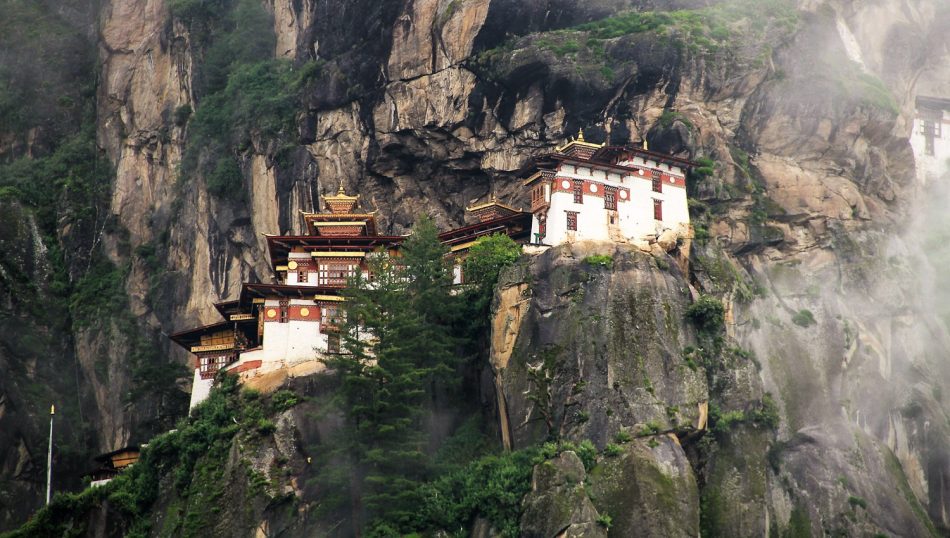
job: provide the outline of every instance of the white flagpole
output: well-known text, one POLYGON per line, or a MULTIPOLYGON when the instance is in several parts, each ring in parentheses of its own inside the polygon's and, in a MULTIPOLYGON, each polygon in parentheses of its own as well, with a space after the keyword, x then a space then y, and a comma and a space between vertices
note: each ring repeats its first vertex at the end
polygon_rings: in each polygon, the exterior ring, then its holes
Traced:
POLYGON ((49 443, 47 465, 47 479, 46 502, 47 506, 50 503, 51 493, 52 451, 53 441, 53 421, 55 413, 55 405, 51 405, 50 414, 50 426, 49 443))

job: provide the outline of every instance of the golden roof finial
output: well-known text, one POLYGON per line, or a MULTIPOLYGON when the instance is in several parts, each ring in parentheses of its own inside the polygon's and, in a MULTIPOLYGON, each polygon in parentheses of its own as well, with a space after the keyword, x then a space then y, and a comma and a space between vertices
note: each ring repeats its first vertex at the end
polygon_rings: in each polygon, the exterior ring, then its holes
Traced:
POLYGON ((337 195, 344 195, 345 193, 344 185, 343 183, 343 179, 341 179, 340 182, 337 195))
POLYGON ((642 146, 644 150, 649 150, 648 143, 647 139, 644 136, 643 140, 643 144, 642 146))
POLYGON ((577 141, 583 142, 585 141, 584 136, 583 129, 581 128, 579 128, 577 139, 577 141))

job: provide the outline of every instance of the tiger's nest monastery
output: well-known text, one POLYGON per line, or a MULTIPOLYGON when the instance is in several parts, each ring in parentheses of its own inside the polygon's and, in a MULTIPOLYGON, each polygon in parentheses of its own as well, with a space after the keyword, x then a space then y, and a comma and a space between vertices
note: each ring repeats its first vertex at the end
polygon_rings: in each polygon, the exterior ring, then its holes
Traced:
MULTIPOLYGON (((342 183, 336 195, 324 196, 323 213, 305 213, 306 236, 266 236, 271 264, 277 277, 275 284, 244 283, 239 298, 215 304, 223 321, 171 335, 171 339, 195 355, 195 367, 191 407, 206 399, 219 371, 229 371, 244 381, 254 378, 283 377, 313 373, 323 368, 319 356, 340 352, 341 290, 357 273, 369 278, 366 257, 373 252, 396 254, 405 236, 379 235, 374 213, 360 208, 359 197, 345 194, 342 183)), ((686 235, 689 225, 684 172, 694 163, 645 149, 589 143, 580 132, 578 138, 535 160, 522 176, 525 186, 530 189, 531 207, 530 213, 505 205, 493 197, 487 202, 466 209, 473 224, 439 234, 455 262, 455 284, 464 283, 461 264, 468 249, 481 237, 502 232, 521 244, 530 244, 534 251, 566 242, 589 240, 624 242, 646 240, 667 230, 686 235)))

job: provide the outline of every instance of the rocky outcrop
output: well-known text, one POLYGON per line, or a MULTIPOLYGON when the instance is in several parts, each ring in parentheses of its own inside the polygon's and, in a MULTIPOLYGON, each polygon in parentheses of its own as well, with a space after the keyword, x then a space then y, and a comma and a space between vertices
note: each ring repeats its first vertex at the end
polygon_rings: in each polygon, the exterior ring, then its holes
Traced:
POLYGON ((670 256, 653 257, 632 246, 584 242, 563 245, 539 255, 530 265, 508 273, 500 283, 494 326, 504 331, 502 339, 513 343, 493 346, 491 361, 500 385, 499 400, 505 403, 513 448, 528 446, 551 437, 578 440, 589 439, 602 448, 622 430, 637 432, 645 428, 686 433, 698 424, 700 409, 710 400, 703 368, 687 363, 682 350, 693 341, 692 331, 682 323, 690 299, 689 284, 670 256))

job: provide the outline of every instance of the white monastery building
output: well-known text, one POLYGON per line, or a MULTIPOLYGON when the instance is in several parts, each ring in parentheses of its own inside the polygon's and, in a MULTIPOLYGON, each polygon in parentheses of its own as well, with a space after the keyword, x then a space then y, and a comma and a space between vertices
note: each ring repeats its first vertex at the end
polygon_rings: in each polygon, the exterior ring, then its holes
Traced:
POLYGON ((915 156, 918 173, 918 179, 924 182, 937 179, 943 174, 950 170, 950 99, 933 97, 918 96, 916 100, 916 110, 911 139, 911 143, 915 156))
POLYGON ((687 160, 644 149, 587 143, 580 132, 578 138, 556 149, 554 153, 540 157, 523 184, 530 188, 532 220, 531 237, 534 243, 553 245, 580 240, 596 240, 622 242, 642 240, 657 236, 666 230, 672 230, 684 236, 688 233, 689 221, 686 188, 686 170, 695 164, 687 160))
MULTIPOLYGON (((226 371, 239 376, 240 381, 260 387, 278 384, 280 376, 312 374, 325 368, 319 357, 339 352, 343 297, 338 294, 350 278, 359 274, 370 278, 366 257, 376 251, 396 256, 405 236, 388 236, 377 233, 375 214, 358 208, 359 196, 346 195, 342 183, 336 195, 323 196, 324 212, 303 214, 308 232, 300 236, 266 236, 275 283, 243 283, 240 298, 214 305, 224 321, 172 334, 170 338, 193 354, 195 364, 191 408, 207 398, 219 372, 226 371)), ((466 208, 471 224, 438 235, 456 266, 455 284, 465 283, 461 268, 469 249, 481 236, 502 233, 519 242, 547 246, 579 240, 597 240, 621 242, 647 240, 669 230, 686 236, 689 224, 684 172, 693 162, 645 149, 587 143, 581 131, 578 138, 537 159, 522 177, 530 190, 531 212, 513 208, 491 196, 489 201, 466 208)))

